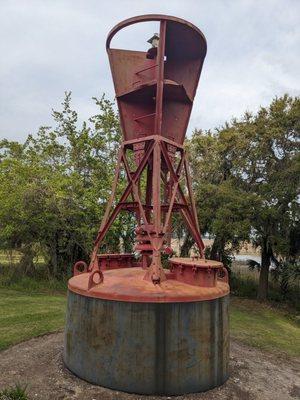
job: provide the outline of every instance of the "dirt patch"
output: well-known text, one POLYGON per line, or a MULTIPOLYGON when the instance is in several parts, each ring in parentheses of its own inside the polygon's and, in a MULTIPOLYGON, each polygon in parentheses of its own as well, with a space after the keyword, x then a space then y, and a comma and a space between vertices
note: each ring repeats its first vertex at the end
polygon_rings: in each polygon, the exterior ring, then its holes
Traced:
POLYGON ((56 333, 27 341, 14 346, 0 353, 0 389, 19 383, 27 385, 30 399, 45 400, 151 400, 159 399, 186 400, 290 400, 299 399, 300 387, 300 360, 279 358, 275 356, 244 345, 235 341, 231 342, 231 351, 230 366, 231 372, 229 380, 222 386, 208 392, 175 397, 163 397, 134 395, 110 390, 92 385, 76 377, 65 368, 62 361, 63 333, 56 333))

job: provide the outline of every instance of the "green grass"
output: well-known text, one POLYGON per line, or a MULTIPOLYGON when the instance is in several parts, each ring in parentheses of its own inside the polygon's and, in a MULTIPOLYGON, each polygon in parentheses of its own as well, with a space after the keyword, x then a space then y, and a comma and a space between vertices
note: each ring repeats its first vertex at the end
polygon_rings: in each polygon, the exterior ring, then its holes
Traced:
POLYGON ((0 350, 4 349, 21 341, 47 333, 62 329, 64 324, 66 297, 60 293, 55 295, 38 293, 27 293, 9 289, 1 288, 0 291, 0 350))
POLYGON ((231 305, 230 319, 231 327, 231 337, 238 339, 247 344, 272 352, 276 352, 290 356, 300 357, 300 324, 293 320, 292 315, 287 315, 285 311, 265 305, 253 300, 233 298, 231 305))
MULTIPOLYGON (((47 333, 63 329, 64 325, 66 299, 65 295, 58 293, 54 294, 48 293, 32 293, 0 287, 0 350, 22 341, 47 333)), ((231 336, 247 344, 272 352, 278 352, 291 356, 300 356, 300 326, 282 310, 259 303, 254 300, 242 299, 234 297, 231 302, 230 310, 231 336)))
POLYGON ((0 400, 29 400, 26 394, 26 389, 19 385, 17 385, 13 388, 11 388, 0 391, 0 400))

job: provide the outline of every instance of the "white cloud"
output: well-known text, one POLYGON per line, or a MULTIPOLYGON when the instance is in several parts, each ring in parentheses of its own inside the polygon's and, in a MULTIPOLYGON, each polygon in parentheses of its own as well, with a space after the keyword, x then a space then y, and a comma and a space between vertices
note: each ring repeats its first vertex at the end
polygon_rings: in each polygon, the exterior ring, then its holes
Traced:
MULTIPOLYGON (((191 1, 174 0, 166 2, 155 0, 113 0, 109 1, 83 0, 35 0, 1 0, 0 7, 1 60, 0 65, 0 138, 7 137, 13 140, 24 140, 28 132, 35 133, 40 125, 51 124, 51 109, 59 107, 65 90, 73 90, 74 105, 83 120, 95 111, 90 97, 106 92, 110 98, 115 97, 105 47, 106 34, 119 21, 135 15, 150 13, 163 13, 177 16, 191 21, 203 31, 208 40, 208 50, 189 127, 189 132, 195 127, 212 128, 235 116, 241 115, 246 109, 255 111, 260 105, 267 105, 274 96, 288 92, 294 95, 299 94, 300 49, 300 33, 299 28, 300 2, 296 0, 266 0, 262 2, 246 0, 234 1, 219 0, 191 1)), ((130 30, 122 37, 117 38, 115 44, 125 47, 130 46, 141 48, 155 27, 145 25, 137 32, 130 30)))

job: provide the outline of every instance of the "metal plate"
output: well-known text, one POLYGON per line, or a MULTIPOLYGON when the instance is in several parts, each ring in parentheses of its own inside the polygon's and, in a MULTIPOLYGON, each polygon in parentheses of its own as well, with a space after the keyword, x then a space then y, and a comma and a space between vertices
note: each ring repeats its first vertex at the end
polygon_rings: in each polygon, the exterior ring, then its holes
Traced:
POLYGON ((85 273, 75 276, 69 280, 68 287, 71 291, 85 296, 99 298, 109 300, 118 300, 132 302, 151 302, 155 303, 176 302, 188 302, 214 299, 225 296, 229 293, 229 285, 223 281, 218 281, 215 287, 200 287, 191 285, 171 279, 164 281, 159 285, 154 285, 152 282, 144 280, 145 270, 138 268, 124 268, 120 269, 103 271, 104 279, 103 283, 95 286, 88 290, 88 284, 89 274, 85 273))
POLYGON ((69 291, 68 298, 67 318, 65 334, 64 360, 68 368, 78 376, 92 383, 122 391, 145 394, 163 394, 174 395, 208 390, 223 383, 228 377, 229 345, 228 304, 228 296, 209 301, 176 303, 146 303, 111 301, 83 296, 69 291))

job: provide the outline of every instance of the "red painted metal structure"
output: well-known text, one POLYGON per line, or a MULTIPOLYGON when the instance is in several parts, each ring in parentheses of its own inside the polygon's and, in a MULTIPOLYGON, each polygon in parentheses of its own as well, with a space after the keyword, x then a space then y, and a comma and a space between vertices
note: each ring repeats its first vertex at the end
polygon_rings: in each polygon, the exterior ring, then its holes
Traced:
POLYGON ((81 278, 69 283, 69 288, 78 293, 89 291, 89 296, 120 299, 131 301, 172 301, 186 301, 216 298, 228 293, 227 275, 221 263, 204 259, 204 245, 201 237, 193 195, 187 155, 183 145, 187 127, 207 47, 205 37, 199 29, 190 23, 178 18, 161 15, 147 15, 128 19, 115 26, 108 35, 106 46, 110 62, 120 116, 123 138, 119 152, 112 192, 96 239, 89 266, 82 262, 75 263, 74 275, 82 274, 81 278), (140 252, 140 259, 136 260, 132 254, 98 254, 100 244, 118 215, 122 211, 134 212, 137 220, 135 251, 140 252), (120 50, 110 47, 112 38, 121 30, 130 25, 148 21, 158 21, 160 25, 158 46, 145 51, 120 50), (169 272, 162 268, 161 259, 162 253, 173 253, 170 247, 171 237, 171 219, 174 212, 180 213, 199 250, 200 258, 171 258, 169 272), (122 169, 126 172, 128 183, 118 202, 116 202, 116 193, 122 169), (123 268, 134 267, 124 273, 123 268), (154 284, 151 289, 149 282, 154 284), (164 296, 160 291, 163 287, 164 296))
POLYGON ((69 280, 64 352, 64 361, 67 367, 78 376, 94 384, 129 393, 175 395, 208 390, 225 382, 229 375, 229 328, 228 321, 229 289, 227 271, 220 262, 205 259, 192 188, 186 151, 183 143, 206 50, 206 42, 202 33, 190 23, 177 18, 160 15, 146 15, 127 20, 117 25, 108 35, 107 48, 113 77, 123 133, 111 196, 97 236, 89 265, 81 261, 74 264, 74 276, 69 280), (140 255, 138 259, 132 254, 99 254, 100 245, 113 222, 121 211, 134 213, 136 218, 135 249, 140 255), (135 51, 110 48, 111 40, 117 32, 130 25, 147 21, 157 21, 160 25, 159 33, 150 40, 152 47, 147 51, 135 51), (171 246, 172 218, 174 212, 181 214, 199 249, 199 257, 183 258, 169 257, 168 268, 162 269, 161 257, 163 253, 172 254, 171 246), (118 186, 120 176, 127 176, 127 185, 120 197, 118 186))

